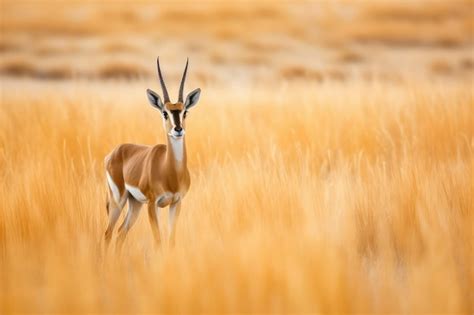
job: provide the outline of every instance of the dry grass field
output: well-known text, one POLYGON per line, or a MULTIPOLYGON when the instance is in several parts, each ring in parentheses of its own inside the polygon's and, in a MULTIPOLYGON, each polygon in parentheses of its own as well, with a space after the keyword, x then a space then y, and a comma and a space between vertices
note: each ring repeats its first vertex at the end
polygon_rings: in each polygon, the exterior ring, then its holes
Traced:
MULTIPOLYGON (((15 2, 2 0, 0 59, 0 313, 450 313, 473 314, 474 131, 472 1, 423 1, 413 4, 389 2, 313 2, 248 5, 207 2, 202 5, 141 2, 105 3, 85 2, 15 2), (159 114, 146 102, 146 87, 159 91, 154 62, 159 53, 173 101, 186 56, 191 57, 186 93, 199 86, 203 91, 199 105, 190 112, 187 125, 187 151, 192 183, 179 218, 176 247, 155 250, 145 208, 129 234, 122 255, 103 252, 103 235, 106 225, 104 156, 122 142, 154 144, 166 141, 159 114)), ((161 222, 167 222, 168 211, 161 211, 161 222)), ((164 237, 168 226, 162 223, 164 237)))

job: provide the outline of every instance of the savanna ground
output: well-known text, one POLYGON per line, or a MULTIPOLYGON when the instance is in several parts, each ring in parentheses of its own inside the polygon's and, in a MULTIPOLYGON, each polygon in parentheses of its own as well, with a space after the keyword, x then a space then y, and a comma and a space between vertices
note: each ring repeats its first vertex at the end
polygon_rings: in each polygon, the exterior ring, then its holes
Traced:
MULTIPOLYGON (((94 2, 1 2, 0 71, 1 75, 0 146, 0 313, 98 313, 137 312, 162 313, 284 312, 351 313, 380 312, 413 313, 473 313, 473 304, 474 104, 473 97, 473 3, 468 1, 372 2, 321 2, 224 5, 213 1, 205 4, 128 2, 98 4, 94 2), (159 53, 172 100, 175 96, 186 57, 191 59, 186 91, 200 86, 203 91, 199 105, 190 113, 187 125, 187 147, 192 186, 184 201, 174 249, 154 250, 146 210, 129 233, 122 256, 104 255, 101 241, 106 226, 104 156, 121 142, 153 144, 165 141, 159 114, 147 104, 145 88, 159 91, 154 60, 159 53)), ((161 211, 162 233, 166 236, 167 211, 161 211)))

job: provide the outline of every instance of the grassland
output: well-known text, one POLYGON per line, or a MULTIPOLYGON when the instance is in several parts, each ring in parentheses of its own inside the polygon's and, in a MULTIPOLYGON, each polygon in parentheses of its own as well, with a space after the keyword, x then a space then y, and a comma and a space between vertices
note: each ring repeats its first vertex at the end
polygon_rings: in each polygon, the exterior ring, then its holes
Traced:
MULTIPOLYGON (((192 184, 178 228, 178 245, 173 251, 153 252, 151 232, 143 212, 130 234, 123 257, 103 257, 100 244, 106 223, 103 156, 117 144, 122 142, 155 143, 163 141, 160 118, 145 101, 144 86, 150 83, 118 83, 98 86, 77 82, 53 88, 40 83, 24 81, 2 83, 0 192, 3 198, 0 216, 1 273, 2 292, 0 299, 3 312, 111 312, 128 311, 192 312, 254 311, 323 312, 467 312, 472 310, 473 135, 474 131, 473 99, 466 86, 408 84, 396 85, 321 84, 312 89, 287 88, 271 95, 256 88, 231 96, 227 90, 205 89, 201 103, 189 116, 188 145, 192 184)), ((162 222, 166 222, 167 212, 162 212, 162 222)))
MULTIPOLYGON (((346 1, 247 3, 206 2, 202 4, 122 1, 118 4, 71 1, 0 1, 0 313, 371 313, 473 313, 474 119, 473 13, 471 1, 346 1), (159 90, 153 61, 159 55, 173 100, 186 56, 191 60, 186 90, 202 87, 201 103, 190 113, 187 124, 187 148, 192 187, 184 201, 174 249, 154 250, 147 214, 143 211, 127 238, 122 256, 104 254, 102 240, 106 225, 104 156, 120 143, 162 144, 165 140, 159 115, 147 104, 145 88, 159 90)), ((160 214, 162 233, 167 236, 167 210, 160 214)))

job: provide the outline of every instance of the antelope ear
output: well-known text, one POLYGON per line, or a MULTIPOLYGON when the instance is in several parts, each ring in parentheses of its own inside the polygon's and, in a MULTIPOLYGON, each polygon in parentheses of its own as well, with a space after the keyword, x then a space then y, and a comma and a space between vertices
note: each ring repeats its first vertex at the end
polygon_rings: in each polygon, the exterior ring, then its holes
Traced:
POLYGON ((147 96, 149 101, 151 105, 161 111, 163 110, 163 104, 161 100, 160 96, 153 91, 149 89, 147 89, 147 96))
POLYGON ((185 105, 185 109, 188 110, 192 107, 196 105, 199 99, 201 90, 199 87, 188 94, 186 100, 185 105))

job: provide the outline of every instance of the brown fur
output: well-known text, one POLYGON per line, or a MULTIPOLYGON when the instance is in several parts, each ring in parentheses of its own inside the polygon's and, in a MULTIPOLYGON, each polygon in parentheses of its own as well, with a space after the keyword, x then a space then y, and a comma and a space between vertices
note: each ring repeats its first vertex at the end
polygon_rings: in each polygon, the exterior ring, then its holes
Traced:
POLYGON ((166 104, 165 102, 165 107, 169 110, 184 110, 184 104, 180 102, 175 103, 167 102, 166 104))
MULTIPOLYGON (((168 145, 159 144, 151 146, 132 144, 121 144, 105 157, 105 168, 117 187, 122 200, 116 201, 109 186, 107 209, 109 217, 109 223, 105 233, 106 248, 111 240, 114 227, 122 207, 124 198, 128 198, 130 209, 127 214, 127 219, 130 215, 130 222, 126 224, 126 218, 119 229, 119 235, 117 239, 117 249, 121 248, 127 233, 138 215, 141 204, 126 192, 126 184, 139 189, 147 197, 149 218, 156 244, 160 245, 160 235, 158 219, 155 206, 162 208, 168 206, 175 208, 176 218, 170 228, 170 243, 172 247, 175 241, 176 223, 181 207, 181 201, 190 187, 190 178, 187 166, 186 149, 184 135, 182 139, 183 143, 182 161, 177 162, 172 147, 170 136, 167 136, 168 145), (112 204, 114 208, 112 212, 110 208, 112 204), (167 195, 168 197, 161 197, 167 195)), ((182 103, 174 104, 168 103, 166 107, 176 109, 185 107, 182 103)), ((167 131, 174 127, 169 118, 165 124, 167 131)))
MULTIPOLYGON (((145 195, 150 202, 154 202, 156 198, 165 192, 180 193, 183 197, 189 188, 190 184, 190 179, 189 172, 186 166, 186 156, 185 143, 184 146, 183 159, 181 163, 181 167, 177 168, 173 152, 170 148, 172 144, 164 145, 147 146, 132 144, 122 144, 113 150, 106 158, 105 167, 108 172, 117 186, 122 197, 125 191, 125 184, 139 188, 141 192, 145 195)), ((169 203, 163 206, 169 205, 169 203)))
MULTIPOLYGON (((190 178, 186 163, 186 151, 184 135, 186 107, 183 101, 183 89, 188 65, 187 61, 180 87, 178 103, 171 103, 160 70, 159 59, 157 59, 158 73, 164 96, 165 104, 161 103, 161 99, 153 90, 147 89, 147 94, 150 104, 162 113, 163 125, 167 135, 168 145, 162 145, 148 146, 132 144, 123 144, 114 149, 105 159, 105 168, 113 183, 108 182, 108 200, 113 199, 113 203, 108 202, 108 209, 109 223, 105 233, 106 247, 110 241, 114 228, 126 200, 130 206, 126 217, 119 229, 119 236, 116 243, 120 249, 128 231, 136 220, 142 206, 141 202, 147 202, 150 222, 156 242, 160 244, 160 237, 158 217, 156 207, 162 207, 170 206, 169 222, 170 226, 170 244, 174 244, 176 224, 181 208, 181 202, 190 187, 190 178), (119 196, 113 196, 117 185, 119 196), (175 149, 180 156, 175 156, 175 149)), ((188 95, 189 109, 197 103, 200 93, 200 89, 196 89, 188 95)))

